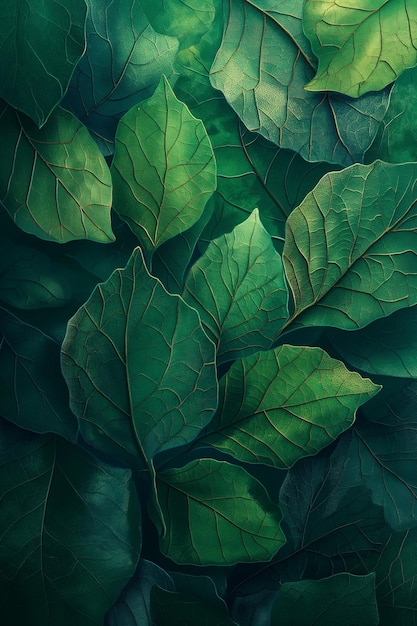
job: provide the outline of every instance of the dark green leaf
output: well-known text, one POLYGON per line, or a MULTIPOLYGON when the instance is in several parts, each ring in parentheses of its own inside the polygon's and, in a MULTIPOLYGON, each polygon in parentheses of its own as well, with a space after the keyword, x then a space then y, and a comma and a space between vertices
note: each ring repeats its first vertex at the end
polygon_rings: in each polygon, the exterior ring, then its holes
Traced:
POLYGON ((56 109, 42 129, 38 129, 32 121, 4 104, 0 108, 0 131, 3 140, 2 167, 0 171, 0 199, 15 222, 22 230, 40 238, 61 243, 76 239, 89 239, 105 243, 115 240, 111 227, 110 208, 112 199, 111 176, 107 165, 85 127, 70 113, 60 108, 56 109))
POLYGON ((220 382, 219 406, 214 417, 206 428, 202 441, 247 463, 264 463, 285 469, 304 456, 313 455, 332 442, 345 430, 349 428, 354 420, 357 408, 378 392, 378 386, 356 373, 348 371, 343 363, 331 358, 319 348, 284 345, 277 349, 259 353, 235 362, 220 382))
POLYGON ((105 154, 114 152, 114 138, 118 121, 122 115, 139 102, 151 96, 159 81, 162 72, 169 76, 172 72, 172 64, 178 48, 178 39, 159 34, 153 30, 144 12, 147 2, 143 8, 138 0, 119 0, 116 4, 110 0, 100 1, 88 0, 89 11, 86 26, 87 50, 77 66, 70 82, 68 92, 63 102, 63 106, 72 110, 86 126, 105 154))
POLYGON ((399 309, 417 304, 417 280, 416 263, 417 251, 416 164, 391 165, 378 161, 368 166, 357 164, 338 172, 333 172, 326 175, 287 220, 286 235, 283 257, 287 278, 294 296, 296 325, 309 326, 330 326, 350 330, 360 328, 399 309))
POLYGON ((58 624, 62 626, 93 626, 102 623, 105 614, 135 571, 141 544, 139 505, 129 471, 102 466, 78 448, 56 438, 42 436, 10 446, 2 445, 0 484, 2 499, 0 563, 2 583, 0 589, 0 596, 4 623, 19 626, 31 624, 58 624))
POLYGON ((356 0, 350 3, 341 3, 336 0, 306 0, 303 17, 303 28, 319 61, 317 73, 305 88, 314 91, 335 91, 354 97, 373 91, 379 90, 395 80, 402 71, 417 64, 417 7, 413 0, 356 0))
POLYGON ((0 414, 20 427, 41 433, 50 432, 56 433, 74 442, 78 431, 77 421, 69 408, 68 390, 60 370, 60 347, 58 343, 33 326, 25 323, 4 309, 0 308, 0 414))
POLYGON ((215 410, 217 399, 217 385, 214 358, 214 346, 204 333, 197 314, 178 296, 169 294, 158 280, 147 272, 140 249, 136 248, 126 268, 114 272, 106 282, 97 286, 89 300, 70 321, 63 347, 63 369, 70 391, 71 407, 79 419, 81 433, 90 445, 134 467, 144 467, 159 452, 191 441, 207 423, 215 410))
POLYGON ((279 331, 288 318, 288 291, 285 279, 280 255, 275 251, 270 237, 259 220, 259 213, 255 210, 247 220, 236 227, 233 231, 211 242, 203 255, 191 269, 187 278, 183 296, 187 303, 198 310, 204 326, 211 338, 217 345, 217 358, 218 364, 271 346, 273 338, 279 331))
POLYGON ((216 188, 216 167, 211 144, 203 124, 192 115, 186 106, 176 98, 165 76, 152 97, 141 105, 130 110, 120 121, 116 136, 116 149, 112 167, 114 190, 114 209, 129 225, 140 241, 149 259, 160 244, 194 225, 202 215, 206 203, 216 188))
POLYGON ((358 576, 346 573, 341 573, 325 579, 317 580, 307 580, 285 583, 280 587, 272 611, 271 626, 324 626, 352 626, 356 624, 363 626, 379 625, 379 619, 375 593, 375 574, 373 573, 363 576, 358 576))
POLYGON ((278 507, 270 500, 264 487, 244 469, 226 462, 207 458, 193 461, 180 468, 172 468, 156 474, 156 502, 152 503, 150 514, 160 533, 160 545, 162 552, 177 563, 201 565, 229 565, 241 562, 269 561, 284 543, 285 538, 280 527, 281 513, 278 507))
POLYGON ((304 87, 313 77, 315 70, 315 61, 308 41, 302 32, 301 19, 304 0, 293 0, 282 8, 267 0, 236 1, 224 0, 226 28, 221 46, 211 69, 211 80, 214 87, 220 89, 249 130, 258 132, 281 147, 292 149, 309 161, 325 161, 346 165, 362 160, 365 151, 373 140, 388 105, 388 92, 369 94, 356 101, 338 95, 320 94, 305 91, 304 87))
POLYGON ((63 97, 75 67, 84 51, 85 41, 84 29, 87 10, 85 0, 59 0, 55 2, 43 2, 39 0, 29 3, 19 0, 2 2, 0 9, 0 50, 1 54, 0 73, 0 96, 13 106, 30 116, 39 127, 44 124, 54 108, 63 97))
POLYGON ((226 605, 212 604, 205 600, 196 597, 190 594, 168 591, 155 585, 151 594, 151 603, 152 613, 158 626, 184 626, 190 624, 198 624, 202 626, 234 626, 227 610, 226 605))

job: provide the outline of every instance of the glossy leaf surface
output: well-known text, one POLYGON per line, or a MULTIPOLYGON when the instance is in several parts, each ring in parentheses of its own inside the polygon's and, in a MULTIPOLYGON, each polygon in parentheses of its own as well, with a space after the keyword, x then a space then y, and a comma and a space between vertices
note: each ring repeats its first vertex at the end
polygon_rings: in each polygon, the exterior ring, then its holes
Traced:
POLYGON ((84 28, 87 10, 85 0, 62 0, 47 3, 37 0, 29 4, 21 0, 10 2, 4 2, 0 8, 0 50, 1 54, 0 73, 0 97, 4 99, 11 105, 30 116, 36 125, 41 127, 64 95, 75 66, 84 52, 85 40, 84 28))
POLYGON ((116 137, 116 150, 112 166, 114 189, 114 209, 129 225, 140 241, 148 259, 160 244, 194 225, 201 216, 206 203, 216 188, 216 168, 211 144, 202 122, 192 116, 187 107, 176 98, 166 78, 163 78, 153 96, 139 107, 135 107, 120 120, 116 137))
POLYGON ((190 462, 185 467, 168 469, 157 474, 156 483, 159 512, 152 508, 150 513, 160 532, 160 545, 162 552, 177 563, 201 565, 225 565, 271 559, 285 541, 280 525, 281 513, 278 507, 270 500, 264 487, 242 468, 223 461, 206 458, 190 462), (162 513, 162 519, 157 517, 162 513))
POLYGON ((191 441, 206 424, 215 410, 217 398, 217 386, 214 359, 214 346, 204 333, 197 314, 179 297, 168 293, 159 281, 148 273, 138 247, 125 268, 114 272, 106 282, 97 286, 89 300, 70 321, 63 347, 63 370, 70 392, 71 407, 79 419, 81 433, 91 446, 135 467, 145 467, 156 453, 191 441))
POLYGON ((285 270, 295 301, 295 323, 305 326, 330 326, 350 330, 360 328, 397 310, 417 304, 417 274, 415 268, 417 252, 417 222, 415 177, 417 173, 416 164, 391 165, 378 161, 370 166, 357 165, 326 175, 300 205, 288 218, 283 256, 285 270))
POLYGON ((318 70, 312 81, 305 88, 316 91, 336 91, 354 97, 373 91, 379 90, 395 80, 402 71, 417 64, 417 6, 412 0, 357 0, 353 2, 341 3, 336 0, 306 0, 303 19, 304 30, 311 43, 313 51, 318 58, 318 70))
POLYGON ((0 172, 0 199, 15 222, 22 230, 43 239, 61 243, 78 239, 89 239, 103 243, 115 240, 111 227, 110 210, 112 199, 111 176, 107 165, 85 127, 70 113, 59 107, 40 130, 32 121, 3 103, 0 107, 0 129, 3 139, 3 166, 0 172), (46 196, 50 200, 45 204, 46 196))
POLYGON ((188 274, 183 295, 187 303, 198 311, 210 337, 217 344, 217 361, 221 363, 271 346, 273 338, 288 319, 288 292, 281 257, 275 250, 271 238, 260 222, 258 211, 255 210, 250 217, 231 232, 211 242, 203 255, 194 265, 188 274))

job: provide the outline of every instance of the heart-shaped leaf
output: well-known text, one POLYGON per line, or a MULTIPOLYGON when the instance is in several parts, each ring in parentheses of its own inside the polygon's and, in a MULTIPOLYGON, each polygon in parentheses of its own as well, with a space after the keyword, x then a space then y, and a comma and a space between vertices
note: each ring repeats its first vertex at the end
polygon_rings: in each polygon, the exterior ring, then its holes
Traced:
POLYGON ((3 103, 0 107, 0 130, 3 148, 2 167, 0 173, 0 199, 16 224, 24 231, 40 238, 61 243, 77 239, 89 239, 104 243, 114 241, 114 236, 111 227, 110 209, 112 200, 111 176, 104 158, 85 127, 69 112, 58 107, 43 128, 38 129, 32 121, 3 103))
POLYGON ((169 294, 158 280, 149 274, 144 263, 141 250, 137 247, 125 268, 114 272, 106 282, 97 286, 89 299, 69 322, 67 334, 62 347, 62 363, 64 375, 69 386, 71 406, 79 420, 81 433, 91 446, 133 467, 147 467, 149 462, 158 452, 190 442, 208 422, 217 405, 217 383, 214 359, 215 348, 202 329, 198 314, 178 296, 169 294))
POLYGON ((336 0, 306 0, 304 9, 303 22, 304 31, 311 43, 313 50, 319 61, 317 73, 305 88, 314 91, 335 91, 354 97, 373 91, 379 90, 395 80, 404 69, 412 67, 417 64, 417 6, 413 0, 356 0, 350 3, 341 3, 336 0))
POLYGON ((153 96, 141 105, 130 110, 120 121, 116 135, 116 148, 112 168, 114 188, 114 207, 120 217, 126 221, 139 239, 148 259, 160 244, 194 225, 202 215, 206 203, 216 188, 216 166, 210 141, 202 122, 194 117, 186 106, 176 98, 167 80, 164 76, 153 96))
POLYGON ((232 565, 240 562, 269 561, 286 540, 280 527, 281 513, 278 507, 270 500, 264 487, 243 468, 229 463, 208 458, 203 458, 189 463, 183 467, 167 469, 156 474, 156 498, 150 509, 150 513, 160 532, 160 547, 164 554, 178 563, 200 565, 232 565))
POLYGON ((283 270, 281 256, 275 251, 271 238, 260 222, 259 214, 256 209, 247 220, 236 227, 233 231, 211 242, 203 255, 192 267, 186 280, 183 296, 187 303, 197 309, 210 337, 217 344, 217 359, 220 363, 264 349, 270 348, 273 338, 288 319, 288 292, 283 270))

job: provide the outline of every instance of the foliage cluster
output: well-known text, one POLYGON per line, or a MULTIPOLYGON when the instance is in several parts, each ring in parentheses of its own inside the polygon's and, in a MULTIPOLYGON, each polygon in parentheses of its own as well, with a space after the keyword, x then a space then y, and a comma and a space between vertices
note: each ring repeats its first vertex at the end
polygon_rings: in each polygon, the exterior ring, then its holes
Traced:
POLYGON ((0 598, 6 626, 154 626, 200 624, 207 626, 414 625, 417 620, 417 384, 417 183, 417 6, 414 0, 284 0, 59 0, 43 3, 14 0, 0 6, 0 133, 3 153, 0 171, 0 448, 0 598))

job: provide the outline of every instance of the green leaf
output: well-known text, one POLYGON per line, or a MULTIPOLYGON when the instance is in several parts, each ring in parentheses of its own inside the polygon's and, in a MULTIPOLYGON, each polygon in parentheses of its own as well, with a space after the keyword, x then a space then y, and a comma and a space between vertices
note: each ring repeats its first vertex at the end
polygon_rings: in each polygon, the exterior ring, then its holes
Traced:
POLYGON ((77 422, 69 407, 68 391, 60 370, 60 347, 58 343, 35 327, 25 323, 4 309, 0 308, 0 414, 20 427, 41 433, 53 432, 75 442, 78 430, 77 422))
POLYGON ((37 0, 28 4, 22 0, 14 0, 10 2, 3 2, 0 11, 0 49, 1 53, 0 76, 0 97, 4 99, 11 105, 29 115, 39 128, 44 124, 65 93, 73 71, 84 51, 85 41, 84 31, 87 8, 84 0, 59 0, 55 2, 44 2, 37 0))
POLYGON ((144 13, 144 8, 138 0, 119 0, 116 4, 110 0, 102 1, 87 0, 89 10, 86 25, 87 49, 75 70, 62 105, 72 111, 87 127, 105 155, 114 153, 114 138, 118 121, 122 115, 139 102, 151 96, 159 82, 162 72, 169 76, 173 71, 172 66, 178 47, 178 40, 155 32, 144 13))
POLYGON ((278 146, 293 150, 309 161, 325 161, 346 166, 356 162, 361 162, 365 151, 373 140, 388 105, 388 91, 369 94, 356 101, 334 94, 317 94, 306 91, 304 87, 313 77, 315 70, 315 60, 308 41, 302 32, 301 19, 304 0, 295 0, 285 3, 285 8, 277 7, 277 3, 266 0, 232 2, 224 0, 226 26, 222 43, 211 69, 211 81, 213 86, 223 92, 227 100, 249 130, 258 132, 278 146))
POLYGON ((3 140, 3 166, 0 172, 0 199, 19 228, 42 239, 63 243, 75 239, 88 239, 105 243, 115 240, 111 227, 110 210, 112 199, 111 176, 107 165, 85 127, 70 113, 58 107, 41 130, 33 122, 10 107, 2 105, 0 109, 0 130, 3 140))
POLYGON ((163 589, 156 585, 152 588, 151 597, 151 602, 152 614, 157 622, 158 626, 184 626, 184 624, 198 624, 202 626, 233 626, 233 623, 229 615, 225 604, 212 604, 206 600, 194 596, 190 594, 174 592, 163 589))
POLYGON ((331 358, 319 348, 284 345, 278 348, 236 361, 220 382, 218 410, 205 430, 202 441, 246 463, 263 463, 280 468, 287 468, 304 456, 313 455, 334 441, 341 433, 352 425, 358 407, 378 392, 378 386, 354 372, 347 370, 343 363, 331 358))
POLYGON ((209 565, 232 565, 240 562, 269 561, 286 540, 280 527, 281 515, 279 508, 270 500, 264 487, 244 469, 226 462, 205 458, 193 461, 180 468, 173 468, 157 473, 156 480, 157 507, 155 502, 151 503, 150 514, 160 533, 160 549, 170 558, 180 564, 209 565))
POLYGON ((217 345, 217 359, 220 363, 264 349, 270 348, 274 337, 288 318, 288 292, 280 256, 275 250, 270 237, 260 222, 259 214, 256 209, 247 220, 236 227, 233 231, 211 242, 203 255, 190 270, 185 285, 183 296, 187 303, 198 311, 210 337, 217 345))
POLYGON ((158 452, 190 442, 208 422, 217 405, 217 385, 213 343, 205 335, 197 314, 178 296, 169 294, 158 280, 149 274, 144 263, 141 251, 137 247, 125 268, 116 270, 106 282, 97 286, 86 304, 82 306, 69 323, 62 350, 63 372, 70 390, 71 408, 79 419, 81 434, 91 446, 133 467, 145 467, 158 452))
POLYGON ((286 273, 295 301, 294 325, 309 326, 329 326, 349 330, 360 328, 379 318, 387 316, 397 310, 417 304, 417 274, 415 269, 417 252, 417 218, 415 180, 417 176, 417 164, 391 165, 378 161, 368 166, 357 164, 343 170, 325 175, 315 188, 292 213, 287 221, 283 260, 286 273))
POLYGON ((71 445, 58 438, 41 436, 27 441, 21 441, 12 446, 2 441, 0 488, 2 498, 0 568, 2 581, 0 593, 4 623, 20 626, 27 624, 59 624, 63 626, 89 626, 102 623, 105 614, 135 571, 141 546, 140 515, 139 504, 129 471, 102 466, 79 448, 71 445))
POLYGON ((411 0, 358 0, 354 2, 342 4, 335 0, 306 0, 303 17, 303 27, 319 63, 317 73, 305 88, 309 90, 318 91, 328 90, 340 92, 349 96, 356 97, 369 92, 379 90, 395 80, 402 71, 417 64, 417 5, 411 0))
POLYGON ((151 98, 141 105, 130 110, 120 121, 116 136, 116 149, 112 167, 114 190, 114 209, 129 225, 140 241, 148 260, 160 244, 193 226, 202 215, 205 205, 216 188, 216 166, 210 141, 203 124, 190 113, 187 107, 176 98, 165 76, 151 98))
POLYGON ((180 38, 181 47, 184 48, 198 44, 200 39, 209 29, 215 17, 215 6, 216 0, 154 0, 151 2, 144 2, 144 9, 153 27, 159 32, 180 38))
POLYGON ((272 611, 271 626, 311 626, 314 622, 314 626, 332 626, 336 623, 341 626, 351 626, 356 623, 365 626, 379 625, 379 617, 375 594, 375 574, 373 573, 363 576, 358 576, 347 573, 341 573, 322 580, 303 580, 295 582, 284 583, 279 590, 272 611))

